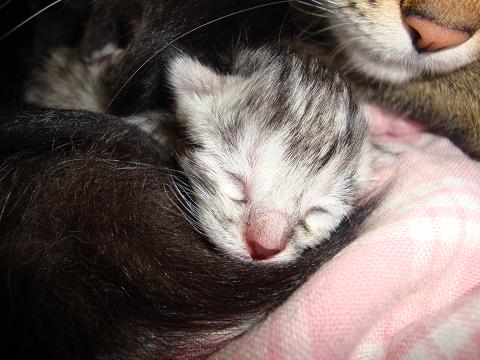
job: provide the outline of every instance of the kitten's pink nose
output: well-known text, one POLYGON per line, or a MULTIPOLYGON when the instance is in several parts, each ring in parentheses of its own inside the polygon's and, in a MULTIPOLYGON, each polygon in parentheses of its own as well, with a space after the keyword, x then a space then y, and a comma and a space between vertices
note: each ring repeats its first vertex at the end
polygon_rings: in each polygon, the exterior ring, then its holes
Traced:
POLYGON ((284 250, 288 242, 289 230, 289 224, 287 214, 283 212, 274 210, 265 210, 267 211, 255 212, 250 215, 245 233, 245 237, 252 259, 257 260, 264 260, 270 258, 284 250))
POLYGON ((405 20, 408 26, 414 30, 418 35, 415 39, 415 46, 419 52, 432 52, 444 49, 446 48, 460 45, 469 40, 471 36, 468 32, 441 26, 433 22, 417 16, 407 16, 405 20))

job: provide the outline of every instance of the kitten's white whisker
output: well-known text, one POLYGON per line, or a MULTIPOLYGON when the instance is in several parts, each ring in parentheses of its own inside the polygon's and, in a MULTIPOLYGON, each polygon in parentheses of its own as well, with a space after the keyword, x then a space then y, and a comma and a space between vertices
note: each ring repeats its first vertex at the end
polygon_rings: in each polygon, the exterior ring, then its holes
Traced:
MULTIPOLYGON (((183 193, 187 194, 190 197, 196 193, 188 186, 189 185, 183 184, 177 180, 174 179, 173 181, 175 182, 176 186, 178 186, 180 191, 183 193)), ((186 199, 189 201, 191 207, 196 209, 196 205, 192 202, 191 198, 186 199)))
MULTIPOLYGON (((204 236, 206 236, 206 235, 203 231, 200 224, 196 220, 192 218, 182 210, 174 200, 169 196, 169 193, 165 187, 165 192, 167 196, 167 197, 172 203, 180 212, 181 213, 174 213, 183 217, 184 217, 196 232, 204 236)), ((170 188, 177 198, 178 199, 174 189, 172 189, 170 184, 165 185, 170 188)))
POLYGON ((174 189, 176 196, 177 194, 177 198, 180 202, 191 215, 195 215, 196 206, 195 206, 191 200, 184 195, 183 191, 179 188, 177 183, 173 181, 173 191, 174 189))
POLYGON ((196 210, 197 210, 195 205, 193 205, 191 200, 186 198, 175 182, 169 184, 170 189, 171 189, 179 203, 183 206, 185 211, 187 211, 187 213, 181 210, 185 217, 187 217, 190 221, 195 223, 198 227, 202 225, 196 220, 196 210))

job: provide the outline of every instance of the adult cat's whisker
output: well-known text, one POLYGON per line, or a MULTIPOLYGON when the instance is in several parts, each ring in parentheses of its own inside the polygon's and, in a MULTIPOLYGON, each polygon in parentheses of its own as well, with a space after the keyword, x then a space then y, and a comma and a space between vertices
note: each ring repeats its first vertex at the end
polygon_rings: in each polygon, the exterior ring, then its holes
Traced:
MULTIPOLYGON (((295 1, 298 2, 300 4, 307 6, 323 13, 324 12, 326 12, 334 15, 338 15, 334 10, 326 8, 322 6, 315 4, 306 3, 302 1, 295 1)), ((305 9, 302 9, 299 7, 296 8, 304 12, 309 12, 305 9)), ((312 12, 312 15, 317 16, 319 15, 317 14, 312 12)), ((326 17, 328 16, 323 16, 326 17)))
POLYGON ((329 0, 309 0, 320 6, 326 6, 322 3, 328 3, 333 6, 334 9, 349 7, 347 6, 338 6, 338 5, 335 1, 329 0))
MULTIPOLYGON (((177 37, 167 44, 156 51, 144 62, 139 66, 114 95, 106 107, 105 111, 108 112, 113 103, 120 94, 136 75, 151 61, 159 54, 164 50, 183 38, 194 32, 212 24, 231 17, 247 12, 267 7, 281 4, 290 2, 287 0, 280 0, 272 2, 251 7, 239 10, 220 17, 214 19, 197 26, 190 30, 177 37)), ((61 1, 63 0, 56 0, 61 1)))
MULTIPOLYGON (((326 19, 330 18, 330 16, 323 13, 323 11, 318 11, 316 10, 320 10, 315 7, 315 10, 310 11, 303 7, 299 7, 292 4, 291 6, 296 10, 300 12, 303 18, 304 17, 309 16, 309 20, 310 18, 311 20, 312 16, 316 18, 326 18, 326 19)), ((311 8, 314 6, 310 5, 307 7, 311 8)), ((298 15, 297 18, 299 17, 298 15)))
POLYGON ((187 198, 182 190, 176 182, 171 182, 173 183, 170 183, 172 189, 175 195, 179 201, 184 207, 185 209, 190 215, 195 216, 196 214, 197 207, 196 206, 190 197, 187 198))
POLYGON ((331 13, 335 15, 339 15, 337 14, 339 13, 334 10, 337 8, 339 7, 337 6, 332 9, 333 8, 328 8, 324 5, 319 2, 315 0, 310 0, 312 3, 307 4, 315 8, 331 13))
POLYGON ((363 38, 363 36, 356 36, 344 41, 334 48, 330 54, 329 53, 328 62, 329 63, 341 52, 351 43, 363 38))
POLYGON ((41 14, 57 4, 65 0, 56 0, 56 1, 46 6, 31 16, 26 19, 9 31, 2 36, 0 37, 0 41, 1 41, 29 22, 41 14))
POLYGON ((305 9, 293 5, 293 3, 298 3, 306 6, 311 8, 318 9, 322 11, 330 12, 335 14, 335 13, 334 9, 326 8, 322 5, 318 3, 315 3, 313 4, 307 1, 297 0, 293 0, 291 6, 299 10, 305 10, 305 9))
POLYGON ((320 30, 315 31, 310 33, 309 34, 313 36, 318 36, 318 35, 336 28, 339 28, 344 26, 348 26, 350 24, 346 22, 344 23, 336 24, 331 26, 325 27, 320 30))
POLYGON ((338 10, 353 8, 352 4, 340 6, 331 1, 328 3, 331 5, 328 5, 322 4, 317 1, 313 0, 309 0, 314 2, 315 3, 310 5, 312 6, 322 10, 338 15, 342 15, 341 14, 338 10), (329 6, 327 7, 324 6, 329 6))
POLYGON ((8 0, 6 1, 2 4, 0 6, 0 10, 1 10, 10 4, 13 0, 8 0))

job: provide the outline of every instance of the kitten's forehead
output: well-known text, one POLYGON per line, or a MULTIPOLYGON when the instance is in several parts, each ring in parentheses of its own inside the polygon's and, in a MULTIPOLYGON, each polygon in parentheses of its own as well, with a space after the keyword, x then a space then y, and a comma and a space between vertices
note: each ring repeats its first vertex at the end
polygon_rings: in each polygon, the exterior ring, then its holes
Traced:
MULTIPOLYGON (((296 67, 273 63, 259 73, 243 79, 234 78, 226 84, 224 91, 218 94, 213 102, 213 116, 219 118, 214 121, 219 144, 226 152, 238 153, 247 149, 249 153, 269 152, 278 154, 275 162, 289 169, 308 168, 307 175, 312 175, 320 171, 331 158, 341 154, 348 160, 356 157, 367 133, 367 123, 351 99, 349 91, 340 79, 334 74, 315 67, 308 68, 300 63, 296 67), (313 71, 318 73, 313 77, 313 71)), ((262 154, 256 154, 257 159, 262 154)))
POLYGON ((192 140, 203 147, 202 155, 215 161, 208 166, 217 169, 221 173, 229 172, 240 176, 263 189, 258 192, 266 196, 276 191, 290 196, 298 190, 305 188, 309 180, 316 184, 335 180, 331 176, 343 173, 356 164, 367 135, 366 121, 353 102, 348 88, 338 75, 320 66, 316 60, 293 56, 278 55, 269 51, 257 50, 250 57, 247 50, 235 66, 233 74, 222 76, 192 59, 184 58, 176 62, 172 68, 173 84, 178 93, 179 110, 184 114, 192 140))

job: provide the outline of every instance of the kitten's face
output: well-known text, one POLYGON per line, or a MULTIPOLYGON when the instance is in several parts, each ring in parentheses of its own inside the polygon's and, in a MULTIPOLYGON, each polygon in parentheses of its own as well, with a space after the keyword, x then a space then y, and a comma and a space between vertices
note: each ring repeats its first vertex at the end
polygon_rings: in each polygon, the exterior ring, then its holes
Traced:
MULTIPOLYGON (((368 173, 367 153, 368 149, 366 121, 351 102, 349 92, 337 76, 320 69, 315 63, 302 64, 298 59, 269 57, 270 53, 263 51, 262 58, 271 64, 248 75, 220 76, 192 59, 186 57, 175 60, 171 72, 171 82, 177 97, 178 112, 185 123, 190 138, 196 146, 182 160, 183 168, 191 180, 197 209, 197 218, 207 236, 218 248, 242 259, 281 261, 292 260, 306 248, 316 245, 326 239, 352 209, 368 173)), ((246 57, 253 58, 255 54, 246 53, 246 57)))
POLYGON ((311 0, 312 6, 323 9, 323 14, 328 18, 338 42, 338 50, 342 49, 347 58, 349 66, 372 77, 396 82, 403 81, 425 75, 451 72, 480 58, 480 0, 449 1, 443 0, 311 0))

